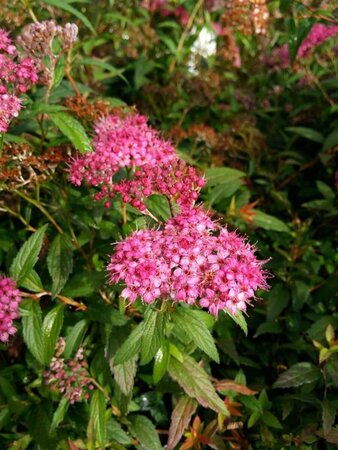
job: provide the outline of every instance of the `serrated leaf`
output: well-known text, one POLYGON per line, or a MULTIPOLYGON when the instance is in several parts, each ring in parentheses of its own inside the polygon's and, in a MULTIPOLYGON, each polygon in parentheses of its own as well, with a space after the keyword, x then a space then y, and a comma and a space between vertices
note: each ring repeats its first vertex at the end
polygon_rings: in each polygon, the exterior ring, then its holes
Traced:
POLYGON ((61 56, 57 62, 55 70, 53 74, 53 78, 52 87, 55 88, 59 86, 63 79, 65 71, 65 57, 63 56, 61 56))
POLYGON ((229 391, 239 393, 243 395, 254 395, 258 392, 250 389, 246 386, 242 384, 240 384, 232 380, 228 380, 227 379, 223 380, 219 380, 215 383, 215 387, 217 391, 229 391))
POLYGON ((203 321, 196 315, 195 315, 193 310, 181 307, 183 308, 176 308, 172 315, 172 318, 176 325, 179 327, 192 339, 196 346, 206 353, 210 358, 219 363, 219 357, 217 349, 212 336, 209 330, 203 321))
POLYGON ((131 333, 126 340, 118 350, 114 357, 114 364, 119 365, 130 359, 135 355, 141 350, 141 343, 143 332, 144 326, 144 322, 141 322, 131 333))
POLYGON ((24 341, 32 354, 42 365, 45 361, 44 354, 44 343, 42 329, 41 309, 39 304, 31 299, 26 299, 21 302, 20 307, 20 314, 22 322, 23 330, 23 335, 24 341))
POLYGON ((53 296, 57 294, 62 290, 65 285, 67 281, 69 276, 73 269, 73 250, 71 241, 69 237, 65 234, 60 234, 55 237, 52 243, 49 250, 47 258, 47 264, 49 273, 52 279, 52 287, 51 291, 53 296))
POLYGON ((26 289, 30 290, 32 292, 41 292, 44 290, 43 287, 42 282, 38 274, 33 270, 23 279, 22 283, 21 281, 21 286, 26 289))
POLYGON ((93 438, 94 442, 104 443, 105 439, 106 426, 105 403, 105 398, 103 393, 99 390, 95 390, 92 395, 89 408, 90 420, 88 426, 90 433, 89 433, 93 438))
POLYGON ((12 263, 10 269, 10 276, 16 280, 19 286, 25 278, 33 269, 38 259, 42 244, 45 232, 48 225, 46 224, 38 230, 23 244, 15 258, 12 263))
POLYGON ((158 434, 155 427, 151 421, 147 417, 139 415, 130 416, 130 422, 129 429, 131 433, 139 442, 142 448, 146 450, 160 450, 163 448, 160 441, 158 434))
POLYGON ((194 359, 189 356, 185 355, 183 362, 178 361, 176 358, 172 357, 168 367, 168 371, 170 375, 183 389, 187 395, 196 399, 203 407, 210 408, 218 413, 221 413, 227 416, 229 415, 227 408, 217 394, 205 371, 194 359))
POLYGON ((77 350, 80 345, 87 330, 88 326, 88 322, 86 320, 82 320, 78 322, 71 329, 70 333, 66 336, 66 344, 64 354, 65 359, 69 359, 73 353, 77 350))
POLYGON ((59 404, 56 410, 53 415, 52 421, 50 429, 50 433, 53 434, 58 426, 63 420, 68 410, 69 406, 70 405, 69 400, 64 397, 63 397, 59 403, 59 404))
POLYGON ((119 387, 121 391, 124 395, 129 396, 133 390, 134 382, 135 377, 137 369, 137 355, 133 356, 133 357, 121 364, 117 365, 114 364, 114 360, 112 360, 111 369, 113 373, 115 380, 119 387))
POLYGON ((320 370, 312 364, 308 362, 301 362, 294 365, 289 369, 280 375, 276 382, 274 383, 273 388, 284 388, 295 387, 300 386, 307 383, 311 383, 318 380, 321 376, 320 370))
POLYGON ((45 316, 42 327, 42 331, 44 344, 44 356, 45 364, 48 365, 54 353, 56 343, 60 333, 63 324, 64 312, 64 305, 60 304, 54 308, 45 316))
POLYGON ((173 450, 180 440, 189 424, 190 420, 192 416, 195 412, 197 408, 198 404, 196 400, 183 394, 183 396, 181 396, 174 409, 171 416, 167 447, 166 446, 167 450, 173 450))
POLYGON ((253 223, 257 226, 267 230, 282 232, 290 233, 290 229, 289 228, 284 222, 277 218, 271 215, 265 213, 259 210, 253 209, 255 210, 251 210, 254 212, 253 219, 253 223))
POLYGON ((143 331, 141 342, 141 365, 147 364, 153 358, 157 351, 161 346, 165 330, 166 323, 167 319, 167 315, 163 312, 157 311, 151 307, 146 310, 143 331))
POLYGON ((153 380, 154 384, 156 384, 162 379, 165 374, 167 370, 170 358, 170 346, 168 341, 163 341, 162 345, 161 346, 157 352, 155 356, 153 370, 153 380))
POLYGON ((242 312, 238 311, 236 314, 232 314, 226 310, 223 311, 236 323, 236 324, 240 326, 240 327, 247 336, 248 332, 248 329, 246 321, 244 316, 242 312))
POLYGON ((52 121, 60 130, 72 143, 82 154, 93 150, 88 136, 85 130, 80 122, 76 119, 67 113, 63 112, 59 112, 57 113, 50 113, 49 117, 52 121))
POLYGON ((107 423, 106 438, 108 440, 113 440, 123 445, 127 446, 132 444, 132 440, 130 436, 125 432, 121 426, 115 419, 112 418, 111 417, 107 423))

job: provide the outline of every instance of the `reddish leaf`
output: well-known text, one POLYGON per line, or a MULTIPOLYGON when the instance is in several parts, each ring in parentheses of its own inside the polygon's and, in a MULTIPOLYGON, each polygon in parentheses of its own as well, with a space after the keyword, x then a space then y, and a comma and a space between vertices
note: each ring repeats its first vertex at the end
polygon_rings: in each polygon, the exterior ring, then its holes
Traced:
POLYGON ((253 390, 252 390, 245 386, 237 383, 232 380, 228 380, 227 379, 223 380, 220 380, 215 383, 215 386, 216 390, 221 391, 230 391, 239 393, 243 395, 254 395, 258 392, 253 390))
POLYGON ((197 407, 198 402, 194 399, 184 395, 180 399, 174 409, 172 413, 168 439, 167 450, 171 450, 177 445, 181 438, 190 421, 191 417, 194 413, 197 407))
POLYGON ((68 440, 68 444, 70 448, 70 450, 79 450, 79 449, 75 444, 74 442, 69 439, 68 440))
POLYGON ((207 408, 210 408, 219 413, 229 416, 229 412, 223 402, 217 394, 210 380, 208 375, 198 363, 194 359, 189 356, 184 356, 183 362, 178 361, 176 358, 171 358, 168 368, 168 371, 170 375, 184 390, 190 397, 196 398, 201 405, 207 408))

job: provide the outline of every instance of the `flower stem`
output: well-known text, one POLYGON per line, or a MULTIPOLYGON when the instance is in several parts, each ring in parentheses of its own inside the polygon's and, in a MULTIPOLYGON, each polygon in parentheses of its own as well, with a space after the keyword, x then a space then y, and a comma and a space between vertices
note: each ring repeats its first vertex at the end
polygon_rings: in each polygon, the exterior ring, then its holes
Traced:
POLYGON ((22 198, 26 200, 28 202, 32 204, 40 210, 48 219, 55 227, 60 234, 64 234, 62 229, 55 220, 45 208, 37 201, 28 196, 22 192, 17 189, 13 191, 22 198))

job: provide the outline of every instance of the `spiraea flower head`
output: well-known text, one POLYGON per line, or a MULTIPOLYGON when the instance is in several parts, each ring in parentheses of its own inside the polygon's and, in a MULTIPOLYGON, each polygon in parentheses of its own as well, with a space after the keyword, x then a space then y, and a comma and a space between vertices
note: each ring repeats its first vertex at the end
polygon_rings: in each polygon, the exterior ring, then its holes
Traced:
POLYGON ((21 106, 20 94, 26 92, 31 86, 37 82, 38 78, 36 67, 32 59, 28 58, 21 59, 18 55, 17 50, 7 32, 0 28, 0 133, 6 132, 10 122, 13 118, 18 116, 21 106))
POLYGON ((112 198, 117 194, 121 194, 123 202, 129 203, 134 207, 142 211, 146 209, 145 199, 154 194, 160 194, 166 196, 169 201, 177 203, 182 208, 191 208, 199 196, 198 192, 205 184, 205 180, 194 167, 187 165, 185 161, 176 158, 159 165, 149 164, 140 167, 135 172, 132 180, 124 180, 111 186, 110 190, 103 190, 95 196, 96 199, 111 197, 112 198))
POLYGON ((120 295, 131 302, 140 297, 145 303, 152 303, 158 299, 166 299, 191 305, 196 304, 209 309, 210 313, 216 316, 221 309, 234 314, 239 311, 245 311, 247 307, 255 298, 255 290, 260 289, 267 289, 266 278, 267 274, 262 268, 263 261, 259 261, 255 255, 255 248, 235 232, 230 232, 215 222, 200 207, 189 211, 184 211, 166 223, 163 229, 137 231, 117 245, 108 267, 111 282, 116 283, 122 281, 126 286, 120 295))
POLYGON ((40 73, 41 79, 45 84, 49 84, 52 80, 53 72, 56 63, 62 53, 66 53, 70 51, 77 39, 78 29, 77 25, 72 23, 68 23, 63 27, 59 25, 53 20, 47 20, 45 21, 32 23, 24 27, 17 39, 18 44, 26 55, 33 60, 40 73), (53 42, 56 37, 59 41, 61 46, 61 50, 58 54, 54 54, 53 47, 53 42), (46 64, 45 58, 49 58, 49 65, 46 64))
POLYGON ((52 359, 48 370, 44 371, 44 378, 47 385, 49 385, 51 390, 63 396, 72 404, 86 400, 90 397, 90 393, 94 388, 87 369, 87 364, 84 358, 83 346, 79 348, 74 358, 66 362, 61 356, 65 347, 65 341, 63 338, 59 338, 56 348, 55 355, 52 359))
POLYGON ((6 94, 0 94, 0 133, 5 133, 11 120, 15 117, 17 117, 21 108, 21 100, 16 95, 6 94))
POLYGON ((10 336, 14 335, 17 330, 13 324, 13 321, 19 317, 19 306, 21 299, 20 291, 17 289, 15 281, 11 278, 3 276, 0 276, 0 342, 7 342, 10 336))
MULTIPOLYGON (((308 34, 301 44, 297 52, 296 60, 297 62, 308 57, 312 51, 332 37, 338 34, 338 26, 330 26, 319 23, 315 23, 308 34)), ((261 59, 265 65, 276 71, 290 67, 291 62, 287 43, 283 45, 274 48, 269 56, 263 56, 261 59)))
POLYGON ((159 164, 167 162, 175 157, 175 151, 171 144, 162 139, 157 131, 148 126, 146 117, 136 114, 125 117, 121 117, 116 115, 110 115, 98 121, 95 127, 95 135, 93 141, 94 151, 78 156, 71 161, 69 179, 74 185, 80 185, 83 180, 93 186, 99 186, 105 191, 110 190, 113 182, 112 177, 122 168, 134 169, 146 165, 156 166, 159 164))

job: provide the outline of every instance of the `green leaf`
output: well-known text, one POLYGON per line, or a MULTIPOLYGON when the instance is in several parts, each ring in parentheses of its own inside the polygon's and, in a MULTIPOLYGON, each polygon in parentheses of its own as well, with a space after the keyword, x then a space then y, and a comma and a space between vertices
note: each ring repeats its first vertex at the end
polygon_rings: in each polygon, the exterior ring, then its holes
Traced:
POLYGON ((52 87, 55 88, 59 86, 63 79, 65 71, 65 57, 63 56, 61 56, 57 62, 55 70, 53 76, 53 83, 52 87))
POLYGON ((54 353, 56 343, 60 333, 63 324, 64 314, 64 305, 60 304, 51 310, 45 317, 43 322, 42 329, 44 345, 44 356, 45 364, 48 365, 54 353))
POLYGON ((309 19, 300 21, 296 29, 295 23, 293 19, 289 19, 286 23, 288 27, 289 43, 288 47, 290 56, 291 64, 295 61, 299 48, 306 37, 310 31, 314 22, 313 18, 309 19))
POLYGON ((275 320, 286 307, 288 305, 290 297, 289 290, 281 283, 277 283, 270 291, 266 296, 267 304, 266 312, 267 314, 267 320, 271 322, 275 320))
POLYGON ((157 351, 161 346, 165 330, 167 320, 167 316, 164 312, 157 311, 150 306, 147 309, 145 313, 145 317, 141 342, 141 365, 147 364, 153 358, 157 351))
POLYGON ((112 360, 111 369, 114 375, 114 378, 119 387, 121 391, 124 395, 129 396, 133 390, 135 375, 136 375, 137 367, 136 360, 137 362, 137 355, 136 355, 121 364, 115 365, 114 363, 114 359, 112 360))
POLYGON ((206 170, 205 175, 207 181, 209 186, 214 186, 222 184, 227 184, 235 181, 246 176, 244 172, 235 169, 224 167, 220 167, 216 168, 211 168, 206 170))
POLYGON ((324 138, 322 134, 315 130, 309 128, 301 127, 287 127, 286 130, 287 131, 291 132, 297 135, 313 141, 318 143, 322 143, 324 142, 324 138))
POLYGON ((336 128, 326 137, 323 146, 322 151, 325 151, 331 148, 336 146, 338 143, 338 128, 336 128))
POLYGON ((226 310, 223 311, 236 323, 236 324, 240 326, 240 327, 247 336, 248 332, 248 329, 246 321, 244 316, 242 312, 239 311, 235 314, 237 315, 232 314, 226 310))
POLYGON ((181 396, 174 409, 171 416, 167 447, 166 446, 167 450, 173 450, 180 440, 189 424, 190 420, 192 416, 195 412, 197 408, 198 404, 196 400, 185 395, 181 396))
POLYGON ((315 182, 319 191, 323 196, 326 200, 333 201, 335 197, 335 194, 332 188, 325 183, 319 180, 315 182))
POLYGON ((153 369, 153 380, 154 384, 156 384, 162 379, 165 374, 167 370, 170 359, 170 346, 168 341, 163 341, 161 346, 157 352, 155 356, 154 364, 153 369))
POLYGON ((106 71, 108 71, 108 75, 107 72, 106 72, 102 74, 94 74, 95 80, 98 81, 102 79, 112 78, 113 77, 118 76, 124 80, 126 81, 126 79, 122 75, 125 70, 126 69, 117 68, 113 66, 113 65, 102 60, 101 59, 91 58, 87 57, 89 58, 82 58, 76 65, 80 66, 83 65, 95 66, 100 68, 106 71))
POLYGON ((269 322, 269 321, 263 323, 259 325, 255 333, 254 337, 256 338, 261 335, 266 334, 276 334, 281 333, 282 329, 280 325, 277 321, 269 322))
POLYGON ((320 370, 312 364, 308 362, 301 362, 295 364, 289 369, 280 375, 276 382, 274 383, 273 388, 284 388, 295 387, 300 386, 307 383, 311 383, 318 380, 321 376, 320 370))
POLYGON ((57 294, 62 290, 65 285, 67 281, 69 276, 73 269, 73 250, 71 241, 69 237, 65 234, 58 234, 53 241, 50 247, 47 258, 47 264, 50 275, 52 279, 52 287, 51 291, 53 296, 57 294))
POLYGON ((69 406, 70 405, 69 400, 64 397, 63 397, 60 402, 56 410, 53 415, 52 421, 50 429, 50 433, 53 434, 58 426, 63 420, 68 410, 69 406))
POLYGON ((67 113, 63 112, 49 114, 49 117, 53 122, 60 130, 72 143, 82 154, 93 150, 88 136, 87 135, 85 130, 80 122, 76 119, 67 113))
POLYGON ((66 336, 66 344, 64 353, 64 357, 65 359, 69 359, 73 353, 77 350, 80 345, 87 330, 88 326, 88 322, 86 320, 82 320, 78 322, 77 322, 71 329, 70 333, 66 336))
POLYGON ((27 275, 31 272, 35 265, 38 260, 39 255, 43 241, 44 236, 46 229, 48 225, 46 224, 38 230, 23 244, 15 258, 12 263, 10 270, 10 276, 16 280, 18 285, 20 285, 27 275))
POLYGON ((26 299, 21 302, 20 307, 20 315, 22 319, 23 333, 24 341, 32 354, 42 365, 45 361, 44 354, 44 343, 42 329, 41 309, 39 304, 31 299, 26 299))
POLYGON ((42 282, 38 274, 33 270, 23 279, 22 283, 21 281, 21 286, 26 289, 30 290, 32 292, 41 292, 43 291, 43 287, 42 282))
POLYGON ((176 325, 179 327, 192 339, 196 346, 206 353, 210 358, 219 363, 219 357, 217 349, 212 336, 209 330, 203 321, 195 314, 193 310, 186 308, 182 307, 180 308, 176 308, 172 315, 172 318, 176 325))
POLYGON ((216 204, 225 199, 226 198, 230 197, 241 187, 243 183, 240 179, 236 179, 231 181, 220 184, 216 186, 212 189, 209 197, 209 201, 211 205, 216 204))
POLYGON ((153 424, 147 417, 139 415, 131 415, 130 418, 130 422, 129 429, 131 433, 139 442, 142 448, 146 450, 160 450, 163 448, 160 441, 157 431, 153 424))
POLYGON ((168 370, 170 375, 183 389, 187 395, 196 399, 203 407, 210 408, 218 413, 221 413, 227 416, 229 415, 227 408, 217 394, 205 371, 194 359, 189 356, 185 355, 183 362, 178 361, 176 358, 172 357, 169 363, 168 370))
POLYGON ((299 311, 306 302, 310 294, 310 286, 306 283, 301 280, 295 280, 294 283, 292 290, 292 299, 293 307, 295 311, 299 311))
POLYGON ((114 357, 114 364, 119 365, 130 359, 135 355, 141 350, 141 344, 144 326, 144 322, 141 322, 131 333, 126 340, 119 349, 114 357))
POLYGON ((268 411, 265 411, 262 416, 262 419, 265 424, 270 427, 278 429, 282 429, 283 427, 282 425, 275 415, 268 411))
MULTIPOLYGON (((123 430, 121 426, 115 419, 111 418, 110 418, 107 423, 106 436, 106 440, 111 441, 109 440, 113 440, 123 445, 128 446, 132 444, 132 440, 130 436, 123 430)), ((114 446, 111 447, 114 448, 114 446)))
POLYGON ((43 0, 43 2, 50 5, 61 9, 73 15, 83 22, 83 23, 92 33, 96 35, 96 32, 91 23, 85 15, 72 6, 67 2, 63 0, 43 0))
POLYGON ((90 403, 89 411, 90 419, 88 426, 89 430, 94 442, 104 443, 105 439, 106 426, 105 403, 105 398, 103 393, 99 390, 95 390, 92 395, 90 403))
POLYGON ((149 211, 157 218, 166 221, 171 217, 171 214, 169 206, 167 199, 163 196, 159 195, 152 195, 146 199, 146 205, 149 211))
POLYGON ((259 210, 254 210, 253 222, 256 226, 260 227, 266 230, 270 230, 274 231, 290 233, 290 229, 289 228, 284 222, 273 216, 265 213, 259 210))
POLYGON ((331 430, 335 422, 336 412, 336 407, 333 402, 327 399, 322 402, 322 416, 323 428, 324 436, 328 434, 331 430))

